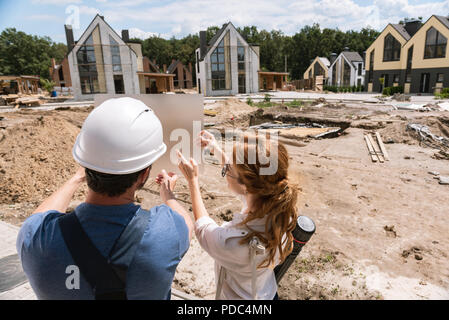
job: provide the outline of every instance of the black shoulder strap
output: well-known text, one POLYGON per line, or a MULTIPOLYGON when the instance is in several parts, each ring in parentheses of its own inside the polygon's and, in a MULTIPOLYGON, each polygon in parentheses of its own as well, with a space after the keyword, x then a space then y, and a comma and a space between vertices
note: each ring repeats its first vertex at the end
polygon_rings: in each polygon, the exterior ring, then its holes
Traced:
POLYGON ((126 276, 127 270, 133 259, 136 251, 140 243, 149 221, 150 211, 143 210, 139 209, 126 227, 113 247, 111 251, 110 258, 106 259, 98 250, 91 241, 83 229, 75 213, 73 212, 60 218, 59 222, 64 240, 74 260, 83 275, 91 286, 97 300, 123 300, 127 299, 126 292, 126 276))
POLYGON ((127 270, 133 259, 142 239, 150 219, 150 211, 139 209, 126 227, 113 247, 109 256, 109 259, 116 273, 123 282, 126 283, 126 276, 127 270))
POLYGON ((112 269, 107 260, 98 250, 91 241, 83 229, 75 213, 75 211, 60 218, 59 223, 64 240, 78 268, 92 288, 95 296, 97 300, 107 299, 108 300, 126 300, 125 284, 119 278, 112 269))

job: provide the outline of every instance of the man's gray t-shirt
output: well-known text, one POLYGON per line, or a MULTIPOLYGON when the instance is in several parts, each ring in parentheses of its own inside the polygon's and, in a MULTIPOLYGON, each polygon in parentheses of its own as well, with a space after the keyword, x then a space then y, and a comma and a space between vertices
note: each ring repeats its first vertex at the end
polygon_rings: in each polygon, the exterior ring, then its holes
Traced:
MULTIPOLYGON (((189 233, 188 228, 183 217, 164 204, 150 209, 149 222, 132 261, 128 269, 126 290, 128 299, 170 299, 172 283, 176 267, 188 249, 189 245, 189 233)), ((21 259, 23 268, 38 299, 94 299, 94 295, 88 283, 81 274, 79 289, 67 289, 66 280, 74 272, 66 268, 75 264, 62 236, 58 220, 65 214, 55 211, 48 211, 30 216, 23 224, 18 235, 16 246, 21 259)), ((117 239, 132 218, 141 207, 133 204, 114 206, 104 206, 82 203, 74 210, 83 228, 95 246, 106 258, 117 239)))

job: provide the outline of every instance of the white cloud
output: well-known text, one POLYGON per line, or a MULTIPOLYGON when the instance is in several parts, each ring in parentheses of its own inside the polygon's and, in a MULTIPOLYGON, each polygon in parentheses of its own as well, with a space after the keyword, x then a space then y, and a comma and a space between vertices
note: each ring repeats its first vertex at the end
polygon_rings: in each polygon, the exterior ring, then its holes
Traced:
POLYGON ((167 39, 170 37, 168 34, 159 34, 157 33, 144 31, 138 28, 130 28, 129 31, 130 38, 138 38, 144 40, 150 37, 156 36, 157 37, 161 37, 167 39))
POLYGON ((82 14, 91 15, 93 16, 97 14, 101 14, 101 11, 98 9, 93 7, 89 7, 84 5, 79 7, 79 13, 82 14))
MULTIPOLYGON (((114 2, 102 0, 96 0, 105 2, 100 4, 105 19, 109 22, 135 28, 137 33, 144 37, 145 33, 153 34, 154 30, 165 30, 167 37, 174 36, 182 36, 192 33, 196 33, 210 26, 219 26, 231 20, 236 27, 255 25, 259 29, 274 30, 280 30, 289 35, 296 33, 304 26, 318 23, 321 27, 338 28, 344 31, 352 29, 357 30, 369 26, 381 31, 389 23, 397 23, 405 17, 415 17, 422 16, 425 20, 433 14, 449 14, 449 1, 434 0, 425 4, 417 4, 409 0, 378 0, 358 4, 353 0, 260 0, 256 3, 252 0, 227 0, 224 6, 214 1, 202 0, 177 1, 167 2, 163 1, 123 0, 114 2)), ((86 7, 83 13, 98 13, 98 9, 86 7)))
POLYGON ((36 14, 28 17, 28 19, 42 21, 57 21, 61 19, 60 17, 54 15, 40 14, 36 14))
POLYGON ((32 0, 32 3, 35 4, 45 4, 60 5, 64 5, 76 3, 81 3, 84 1, 80 0, 32 0))

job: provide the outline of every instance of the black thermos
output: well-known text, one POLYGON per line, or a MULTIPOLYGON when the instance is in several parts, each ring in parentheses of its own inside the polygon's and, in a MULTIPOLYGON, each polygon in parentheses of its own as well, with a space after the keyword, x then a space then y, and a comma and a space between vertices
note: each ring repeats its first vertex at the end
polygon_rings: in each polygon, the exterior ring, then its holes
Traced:
POLYGON ((289 256, 279 265, 275 267, 274 271, 277 283, 279 284, 280 281, 284 275, 301 251, 303 246, 304 246, 315 232, 315 225, 312 219, 306 216, 298 216, 297 223, 296 227, 292 233, 293 234, 294 242, 293 240, 294 245, 293 249, 289 256))

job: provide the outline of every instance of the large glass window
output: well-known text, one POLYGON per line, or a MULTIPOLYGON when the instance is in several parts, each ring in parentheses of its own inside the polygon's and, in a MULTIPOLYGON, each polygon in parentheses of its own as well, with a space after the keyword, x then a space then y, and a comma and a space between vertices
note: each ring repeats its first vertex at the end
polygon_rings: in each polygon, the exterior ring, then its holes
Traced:
POLYGON ((407 56, 406 74, 405 81, 408 83, 410 83, 412 79, 411 76, 412 63, 413 53, 413 46, 412 46, 408 49, 407 56))
POLYGON ((76 54, 80 79, 81 88, 82 94, 87 94, 102 93, 106 92, 103 65, 103 56, 101 44, 99 42, 99 31, 98 26, 80 47, 76 54))
POLYGON ((445 37, 432 26, 426 33, 426 40, 424 58, 428 59, 431 58, 444 58, 446 55, 447 38, 445 37))
POLYGON ((224 40, 222 40, 217 47, 212 53, 210 57, 211 61, 212 81, 212 90, 222 90, 226 89, 225 70, 225 63, 224 44, 224 40))
POLYGON ((219 43, 212 53, 210 57, 211 65, 212 86, 212 90, 229 90, 231 86, 230 71, 230 36, 229 31, 219 43))
POLYGON ((349 65, 345 59, 343 59, 344 63, 343 81, 343 86, 350 86, 351 70, 350 66, 349 65))
POLYGON ((238 58, 238 70, 244 72, 245 70, 245 48, 240 41, 239 39, 238 42, 237 52, 238 58))
POLYGON ((391 34, 389 34, 385 37, 384 42, 384 54, 383 61, 399 61, 400 59, 401 45, 391 34))
POLYGON ((368 82, 372 83, 373 82, 374 66, 374 50, 372 50, 370 54, 369 69, 369 77, 368 82))
POLYGON ((335 62, 332 68, 332 85, 336 85, 337 83, 337 66, 338 62, 339 61, 335 62))
POLYGON ((120 49, 119 44, 110 36, 109 35, 111 54, 112 60, 112 64, 113 72, 121 72, 122 70, 121 66, 120 49))
POLYGON ((96 67, 96 63, 95 48, 93 44, 93 39, 91 34, 87 39, 85 43, 80 48, 77 53, 77 59, 79 70, 80 73, 87 72, 95 72, 97 71, 96 67))
POLYGON ((317 61, 314 65, 314 74, 315 76, 324 75, 324 70, 321 66, 319 62, 317 61))
POLYGON ((199 60, 199 54, 197 51, 196 55, 197 61, 197 73, 200 73, 199 60))
POLYGON ((245 62, 245 48, 239 39, 237 39, 237 48, 238 68, 238 92, 241 93, 246 93, 246 83, 245 62))

